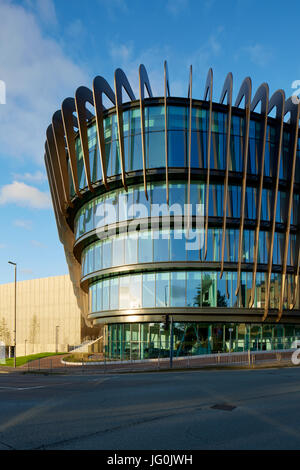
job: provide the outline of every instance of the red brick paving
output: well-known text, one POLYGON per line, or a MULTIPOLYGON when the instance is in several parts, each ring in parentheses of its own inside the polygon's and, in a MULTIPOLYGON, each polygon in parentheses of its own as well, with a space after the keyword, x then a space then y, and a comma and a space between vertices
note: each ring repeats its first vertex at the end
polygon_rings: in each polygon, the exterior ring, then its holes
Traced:
MULTIPOLYGON (((45 358, 31 362, 22 368, 33 370, 49 370, 56 369, 77 372, 75 371, 102 372, 119 372, 133 370, 131 371, 169 369, 170 363, 168 358, 143 362, 127 361, 121 363, 118 361, 108 361, 103 364, 84 363, 84 365, 80 364, 65 364, 61 362, 62 357, 67 360, 68 354, 45 358)), ((245 366, 249 365, 248 353, 242 353, 229 355, 225 354, 197 357, 173 358, 173 369, 179 369, 213 366, 245 366)), ((263 365, 265 362, 279 364, 282 362, 287 363, 290 359, 291 355, 291 351, 283 351, 279 353, 275 352, 268 352, 252 353, 250 357, 251 363, 263 365)), ((99 358, 101 362, 101 355, 99 358)))
MULTIPOLYGON (((69 354, 61 354, 63 355, 51 356, 35 360, 17 368, 16 371, 50 371, 80 373, 88 372, 89 373, 137 371, 165 370, 170 368, 170 363, 168 358, 142 362, 128 361, 121 363, 107 361, 103 364, 86 363, 83 365, 73 363, 65 364, 60 361, 65 357, 66 361, 69 354)), ((234 354, 230 355, 226 354, 216 354, 211 356, 175 358, 173 360, 173 369, 197 368, 213 366, 247 366, 249 358, 247 353, 234 354)), ((265 364, 272 365, 283 363, 288 365, 292 353, 288 351, 279 352, 269 352, 251 353, 251 363, 262 366, 265 364)), ((0 367, 0 370, 12 372, 16 370, 10 367, 0 367)), ((92 355, 100 360, 104 360, 101 355, 92 355)))

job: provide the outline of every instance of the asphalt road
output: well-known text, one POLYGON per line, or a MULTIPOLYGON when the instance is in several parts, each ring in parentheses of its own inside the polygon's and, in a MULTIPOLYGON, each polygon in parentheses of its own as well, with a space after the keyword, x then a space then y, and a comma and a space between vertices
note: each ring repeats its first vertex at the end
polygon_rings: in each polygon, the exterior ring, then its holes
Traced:
POLYGON ((0 375, 0 449, 149 449, 183 449, 300 449, 300 368, 283 368, 285 369, 200 371, 78 376, 0 375), (211 408, 225 403, 227 409, 211 408))

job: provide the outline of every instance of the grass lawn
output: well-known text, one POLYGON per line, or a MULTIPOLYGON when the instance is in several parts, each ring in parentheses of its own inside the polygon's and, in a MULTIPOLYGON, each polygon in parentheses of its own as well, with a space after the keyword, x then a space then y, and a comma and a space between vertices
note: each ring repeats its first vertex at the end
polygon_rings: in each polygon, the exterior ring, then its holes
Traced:
MULTIPOLYGON (((59 355, 63 353, 50 353, 44 352, 46 353, 33 354, 25 356, 20 356, 16 358, 16 364, 17 366, 21 366, 31 361, 41 358, 59 355)), ((2 365, 4 365, 13 367, 14 365, 14 358, 7 358, 5 364, 2 365)))

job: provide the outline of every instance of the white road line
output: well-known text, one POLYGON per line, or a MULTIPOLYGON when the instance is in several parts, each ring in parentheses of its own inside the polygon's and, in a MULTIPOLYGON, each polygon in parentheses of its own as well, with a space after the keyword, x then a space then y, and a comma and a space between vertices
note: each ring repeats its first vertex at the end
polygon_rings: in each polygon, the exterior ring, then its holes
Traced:
POLYGON ((23 390, 37 389, 41 388, 45 388, 45 386, 38 386, 22 387, 10 387, 0 386, 0 389, 18 390, 22 391, 23 390))

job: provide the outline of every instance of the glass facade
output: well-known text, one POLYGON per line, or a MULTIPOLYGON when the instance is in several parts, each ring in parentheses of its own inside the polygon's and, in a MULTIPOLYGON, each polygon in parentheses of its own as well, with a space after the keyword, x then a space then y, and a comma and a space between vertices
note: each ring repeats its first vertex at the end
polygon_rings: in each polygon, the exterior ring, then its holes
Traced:
MULTIPOLYGON (((180 230, 169 229, 168 238, 164 238, 166 231, 162 230, 153 230, 122 233, 93 243, 84 249, 82 253, 82 277, 100 270, 120 266, 146 263, 199 261, 214 262, 220 262, 222 257, 221 249, 222 229, 212 228, 208 230, 207 255, 204 260, 204 230, 201 234, 201 248, 196 250, 186 250, 186 246, 189 242, 184 229, 180 230)), ((226 234, 224 260, 227 262, 238 263, 238 249, 239 229, 227 229, 226 234)), ((254 230, 244 230, 242 258, 244 263, 253 263, 254 243, 254 230)), ((269 240, 270 236, 268 232, 260 232, 258 256, 258 264, 268 264, 269 240)), ((275 233, 273 253, 273 264, 280 265, 283 259, 284 233, 275 233)), ((288 265, 294 265, 296 258, 296 235, 291 235, 291 250, 289 250, 288 265)))
MULTIPOLYGON (((245 80, 238 93, 245 93, 238 107, 231 103, 232 76, 228 74, 224 87, 226 104, 192 98, 160 97, 140 96, 124 102, 122 92, 128 90, 123 72, 118 69, 114 76, 114 90, 102 79, 93 81, 93 91, 80 87, 73 98, 65 100, 47 130, 45 161, 59 236, 64 247, 75 292, 83 314, 96 326, 103 327, 106 340, 106 354, 114 358, 149 358, 168 354, 170 349, 170 327, 161 323, 171 317, 174 322, 174 351, 177 356, 253 349, 264 350, 289 347, 293 338, 299 338, 300 310, 300 142, 299 122, 295 123, 298 109, 287 100, 281 104, 282 93, 274 93, 274 106, 264 112, 263 97, 253 112, 247 108, 248 97, 251 103, 267 89, 266 83, 254 96, 249 79, 245 80), (98 111, 104 94, 113 106, 98 111)), ((147 75, 143 67, 139 70, 142 88, 148 88, 147 75)))
MULTIPOLYGON (((175 322, 173 326, 173 345, 174 357, 191 356, 224 352, 261 351, 290 349, 293 342, 300 337, 300 326, 289 325, 230 323, 225 324, 219 323, 207 323, 175 322)), ((110 358, 125 360, 144 359, 169 357, 170 351, 170 325, 163 323, 129 323, 127 324, 115 324, 107 325, 105 333, 106 339, 106 355, 110 358)))
MULTIPOLYGON (((105 225, 136 219, 155 216, 157 212, 157 205, 165 204, 166 192, 165 183, 150 183, 148 188, 149 196, 147 201, 143 185, 130 186, 127 192, 122 188, 108 193, 96 198, 82 206, 75 217, 75 235, 76 239, 94 229, 103 227, 105 225)), ((209 184, 209 200, 208 213, 209 217, 223 217, 224 184, 209 184)), ((241 209, 241 186, 234 185, 228 187, 228 196, 227 219, 240 219, 241 209)), ((178 204, 182 207, 182 215, 184 212, 184 204, 188 204, 188 188, 187 183, 169 183, 170 206, 178 204)), ((192 182, 190 188, 190 203, 192 207, 191 215, 196 215, 196 205, 205 204, 206 198, 206 183, 192 182)), ((273 213, 274 193, 273 189, 263 189, 262 194, 262 202, 261 221, 271 222, 273 213)), ((253 187, 246 187, 245 214, 246 219, 256 220, 257 188, 253 187)), ((276 209, 276 223, 286 223, 286 193, 279 191, 276 209)), ((293 225, 299 225, 299 194, 295 193, 291 220, 293 225)))
MULTIPOLYGON (((165 113, 164 106, 144 106, 146 166, 148 169, 164 167, 165 137, 165 113)), ((188 167, 188 107, 169 105, 167 110, 168 116, 168 133, 169 167, 188 167)), ((123 112, 123 121, 125 169, 126 173, 143 169, 142 154, 140 107, 128 110, 123 112)), ((200 107, 192 109, 191 168, 207 168, 207 147, 209 112, 200 107)), ((212 116, 210 168, 216 170, 224 170, 226 166, 226 149, 227 113, 219 111, 213 111, 212 116)), ((120 174, 121 169, 117 122, 116 114, 110 114, 104 121, 105 151, 105 158, 108 177, 120 174)), ((243 157, 245 126, 245 120, 243 116, 232 115, 231 124, 230 153, 229 170, 235 172, 243 172, 243 157)), ((251 174, 260 174, 260 156, 262 144, 263 121, 250 120, 249 153, 247 172, 251 174)), ((275 176, 276 166, 277 135, 275 126, 269 123, 267 130, 267 137, 265 147, 265 155, 264 176, 275 176)), ((88 132, 90 165, 93 183, 102 180, 95 122, 89 128, 88 132)), ((281 158, 280 179, 289 179, 289 147, 290 133, 286 129, 283 136, 283 145, 281 158)), ((84 172, 82 149, 79 136, 76 140, 76 150, 78 173, 78 182, 80 189, 86 188, 87 184, 84 172)), ((300 166, 298 157, 298 164, 296 170, 296 181, 300 183, 300 166)), ((298 146, 300 154, 300 138, 298 146)))
MULTIPOLYGON (((107 279, 102 279, 90 285, 89 289, 90 299, 90 313, 111 310, 174 307, 191 307, 202 308, 215 307, 248 308, 252 284, 252 272, 241 272, 241 287, 237 296, 234 294, 237 287, 237 273, 226 271, 220 280, 219 273, 212 271, 196 271, 175 271, 128 274, 107 279)), ((254 308, 263 308, 265 300, 265 273, 258 272, 256 276, 256 282, 254 308)), ((270 308, 277 308, 281 289, 281 274, 272 273, 269 304, 270 308)), ((294 275, 286 275, 287 295, 285 305, 286 309, 292 301, 294 289, 294 275)))
MULTIPOLYGON (((105 160, 108 181, 117 181, 114 187, 102 194, 83 202, 75 215, 74 224, 75 241, 80 248, 82 281, 89 290, 89 318, 105 324, 106 354, 110 358, 137 359, 168 356, 170 349, 170 325, 157 322, 149 323, 145 316, 156 318, 167 315, 174 317, 174 356, 181 356, 233 351, 281 349, 289 348, 293 340, 299 338, 300 327, 294 325, 251 323, 249 304, 259 317, 265 307, 268 276, 268 265, 272 252, 268 307, 273 313, 279 309, 284 278, 285 288, 283 305, 284 315, 289 315, 291 309, 299 309, 299 295, 295 296, 296 284, 296 271, 299 249, 299 228, 300 138, 298 142, 295 182, 291 211, 290 230, 287 234, 291 160, 291 134, 289 125, 285 124, 280 155, 279 188, 275 211, 275 194, 278 148, 278 129, 274 120, 270 119, 267 126, 264 169, 261 168, 264 122, 260 116, 251 113, 249 133, 247 171, 244 213, 245 223, 242 233, 240 228, 243 193, 242 178, 244 167, 246 121, 244 112, 238 112, 233 108, 230 133, 228 169, 229 173, 224 257, 222 252, 226 158, 228 117, 226 109, 212 111, 210 156, 207 155, 208 143, 209 111, 200 104, 192 109, 191 144, 191 184, 186 183, 189 152, 189 109, 187 105, 167 105, 168 138, 168 167, 170 171, 168 189, 171 215, 185 215, 185 204, 191 203, 191 216, 208 216, 207 240, 202 226, 200 246, 196 249, 187 249, 185 225, 163 225, 167 214, 165 164, 165 108, 158 103, 145 103, 144 110, 145 132, 145 159, 147 174, 147 199, 141 179, 143 166, 140 108, 134 106, 123 112, 124 153, 124 172, 133 179, 126 189, 120 186, 121 165, 116 112, 106 113, 104 118, 105 160), (262 170, 264 178, 261 199, 261 206, 254 299, 250 303, 255 257, 255 235, 258 221, 259 179, 262 170), (196 322, 175 321, 177 315, 195 315, 196 322), (236 308, 239 315, 249 316, 245 322, 232 322, 236 308), (281 277, 287 239, 287 276, 281 277), (216 322, 216 309, 229 317, 225 322, 216 322), (239 284, 237 267, 240 260, 242 264, 239 284), (207 184, 208 157, 210 161, 210 180, 207 184), (272 232, 273 213, 276 221, 273 241, 272 232), (223 275, 219 277, 222 260, 225 264, 223 275), (152 226, 153 217, 158 218, 158 225, 152 226), (123 315, 124 323, 117 323, 123 315), (207 314, 213 319, 207 323, 207 314)), ((96 186, 103 179, 95 123, 91 122, 88 129, 89 157, 92 183, 96 186)), ((87 185, 79 135, 76 139, 76 153, 79 189, 85 192, 87 185)), ((74 197, 74 186, 71 182, 70 191, 74 197)))

